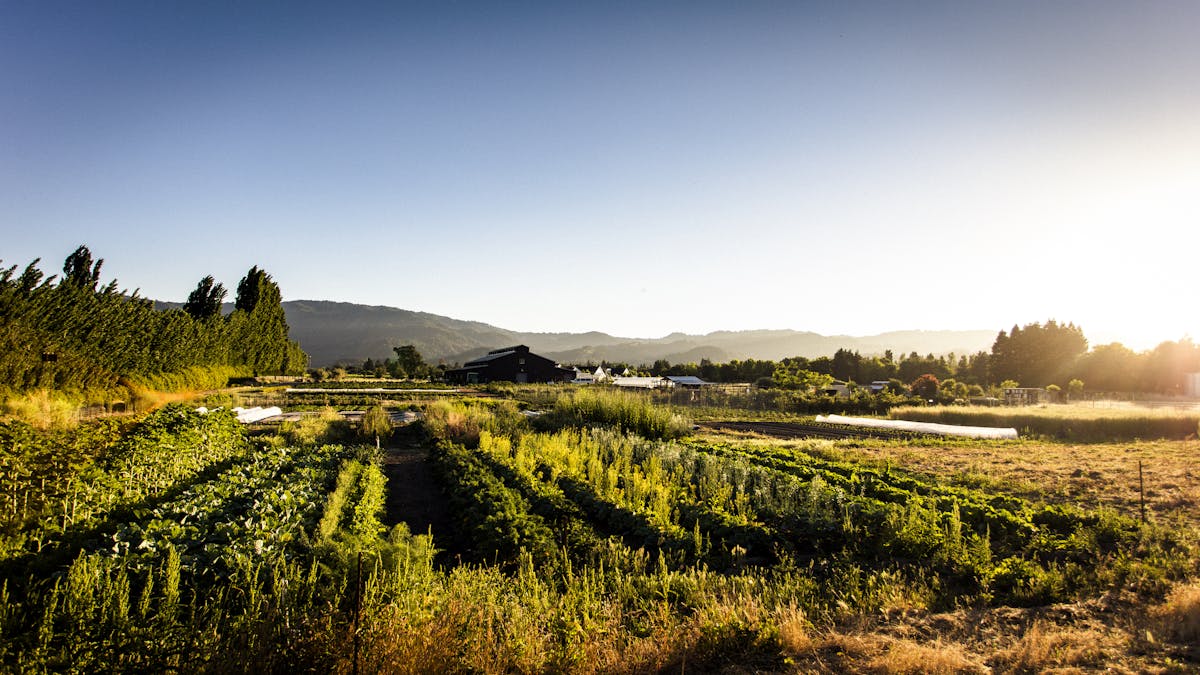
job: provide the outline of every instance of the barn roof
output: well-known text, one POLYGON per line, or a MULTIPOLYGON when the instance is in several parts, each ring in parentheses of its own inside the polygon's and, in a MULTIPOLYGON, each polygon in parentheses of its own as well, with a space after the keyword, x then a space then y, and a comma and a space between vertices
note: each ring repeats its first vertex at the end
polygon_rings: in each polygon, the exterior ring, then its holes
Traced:
POLYGON ((678 385, 706 385, 710 383, 695 376, 667 376, 667 379, 678 385))

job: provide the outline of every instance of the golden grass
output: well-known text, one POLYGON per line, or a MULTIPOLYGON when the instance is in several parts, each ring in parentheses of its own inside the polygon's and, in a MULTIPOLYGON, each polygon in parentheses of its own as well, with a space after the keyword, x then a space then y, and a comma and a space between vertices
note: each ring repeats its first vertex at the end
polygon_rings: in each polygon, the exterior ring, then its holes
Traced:
POLYGON ((831 458, 879 463, 906 470, 940 477, 943 481, 1003 492, 1038 501, 1067 502, 1086 508, 1108 507, 1135 518, 1140 514, 1139 465, 1141 461, 1148 518, 1189 527, 1200 526, 1200 473, 1194 459, 1200 455, 1200 441, 1153 441, 1095 444, 1070 444, 1027 440, 1014 443, 947 444, 928 448, 867 440, 813 445, 809 443, 797 447, 831 458))
POLYGON ((1026 673, 1045 673, 1053 669, 1064 673, 1063 668, 1075 668, 1102 665, 1109 658, 1102 646, 1104 637, 1095 631, 1058 627, 1042 621, 1035 621, 1016 644, 993 655, 992 662, 1005 672, 1026 673))
POLYGON ((40 389, 9 397, 4 402, 4 409, 7 414, 41 430, 68 428, 78 425, 79 417, 78 411, 80 402, 59 391, 40 389))
POLYGON ((1200 582, 1176 587, 1163 604, 1151 611, 1153 635, 1184 644, 1200 645, 1200 582))
POLYGON ((982 419, 1014 417, 1037 417, 1051 419, 1087 420, 1104 419, 1194 419, 1200 416, 1200 412, 1192 409, 1187 410, 1165 407, 1115 407, 1084 404, 1051 404, 1047 405, 1007 407, 926 406, 900 406, 890 409, 889 416, 893 419, 908 419, 908 416, 925 414, 935 416, 950 414, 956 416, 973 417, 982 419))
POLYGON ((1066 440, 1089 443, 1122 440, 1166 438, 1175 439, 1195 438, 1200 424, 1200 411, 1156 408, 1095 408, 1084 406, 1049 405, 1045 406, 988 408, 959 406, 899 407, 891 409, 888 414, 889 418, 924 422, 1016 428, 1022 436, 1037 435, 1066 440))
POLYGON ((986 672, 982 665, 969 658, 961 645, 946 643, 936 640, 927 644, 921 644, 907 639, 894 639, 885 644, 883 652, 870 659, 866 665, 866 671, 886 675, 918 675, 923 673, 931 675, 950 675, 962 673, 977 673, 986 672))
POLYGON ((859 673, 878 675, 950 675, 984 673, 989 672, 983 664, 968 654, 963 645, 936 639, 921 643, 911 639, 868 632, 843 632, 836 630, 829 630, 815 635, 807 631, 801 640, 792 640, 785 644, 785 651, 802 672, 859 673))

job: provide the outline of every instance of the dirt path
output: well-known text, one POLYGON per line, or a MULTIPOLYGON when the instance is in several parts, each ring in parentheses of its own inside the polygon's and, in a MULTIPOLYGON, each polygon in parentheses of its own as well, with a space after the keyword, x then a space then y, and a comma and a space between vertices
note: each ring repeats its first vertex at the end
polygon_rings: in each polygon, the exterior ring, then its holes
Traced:
POLYGON ((389 525, 401 522, 406 523, 413 534, 433 533, 435 546, 444 547, 448 541, 451 529, 451 521, 444 497, 433 474, 426 449, 418 445, 406 445, 401 447, 390 448, 385 451, 383 469, 388 481, 388 491, 386 503, 386 518, 389 525))

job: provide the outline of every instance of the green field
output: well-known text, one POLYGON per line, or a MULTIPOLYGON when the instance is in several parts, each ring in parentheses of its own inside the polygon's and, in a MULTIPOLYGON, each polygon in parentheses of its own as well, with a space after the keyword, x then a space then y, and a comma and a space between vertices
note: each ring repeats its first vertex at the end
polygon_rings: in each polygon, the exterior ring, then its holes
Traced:
POLYGON ((694 432, 679 413, 635 394, 582 392, 555 398, 542 416, 526 416, 515 388, 488 399, 445 399, 423 405, 424 420, 385 438, 380 451, 331 418, 313 417, 275 433, 248 436, 226 412, 198 415, 176 404, 144 416, 42 432, 15 420, 0 424, 0 571, 0 670, 20 672, 1033 672, 1054 668, 1189 672, 1197 668, 1197 518, 1171 516, 1196 507, 1195 441, 1162 441, 1133 448, 1152 470, 1148 518, 1122 472, 1128 463, 1115 447, 1052 441, 782 441, 694 432), (399 491, 413 487, 415 466, 427 470, 428 503, 415 507, 399 491), (1121 490, 1071 491, 1088 483, 1122 482, 1121 490))

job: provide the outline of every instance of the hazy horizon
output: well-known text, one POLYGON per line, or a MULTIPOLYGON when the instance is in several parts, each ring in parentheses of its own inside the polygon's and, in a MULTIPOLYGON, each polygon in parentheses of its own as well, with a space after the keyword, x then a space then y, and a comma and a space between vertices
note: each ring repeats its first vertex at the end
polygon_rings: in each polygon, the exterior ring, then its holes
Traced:
POLYGON ((1194 39, 1200 4, 1158 2, 854 5, 675 3, 598 6, 376 3, 350 5, 4 3, 0 13, 0 259, 21 266, 38 257, 48 274, 81 242, 106 261, 102 276, 154 299, 181 301, 205 274, 232 288, 252 264, 272 274, 287 300, 308 298, 403 308, 531 332, 602 332, 621 337, 780 329, 859 336, 906 330, 1000 330, 1053 318, 1081 326, 1092 345, 1118 341, 1139 350, 1200 333, 1200 319, 1173 300, 1194 285, 1195 216, 1200 200, 1200 43, 1194 39))

